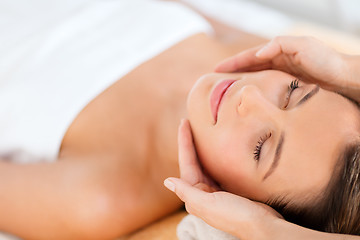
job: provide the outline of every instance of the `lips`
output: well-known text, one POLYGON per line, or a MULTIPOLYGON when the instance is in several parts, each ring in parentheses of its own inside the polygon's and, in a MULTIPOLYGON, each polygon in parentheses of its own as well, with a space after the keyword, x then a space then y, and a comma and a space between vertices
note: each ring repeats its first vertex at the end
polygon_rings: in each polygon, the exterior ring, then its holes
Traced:
POLYGON ((213 90, 210 97, 210 101, 211 111, 216 124, 217 121, 219 107, 224 96, 229 88, 236 80, 230 79, 226 79, 228 80, 224 80, 218 83, 213 90))

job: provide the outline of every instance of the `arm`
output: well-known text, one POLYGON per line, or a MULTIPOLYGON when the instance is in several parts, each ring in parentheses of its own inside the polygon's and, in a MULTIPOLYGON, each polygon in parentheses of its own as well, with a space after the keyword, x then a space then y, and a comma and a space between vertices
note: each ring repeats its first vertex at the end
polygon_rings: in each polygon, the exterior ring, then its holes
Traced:
POLYGON ((139 173, 135 167, 119 160, 100 156, 94 157, 62 159, 52 163, 41 163, 20 165, 0 161, 0 231, 8 232, 25 239, 47 240, 66 239, 113 239, 119 236, 130 232, 164 215, 178 206, 170 206, 169 199, 174 200, 174 196, 169 196, 159 182, 156 186, 146 174, 134 174, 134 172, 139 173))
POLYGON ((0 185, 0 227, 1 231, 6 231, 26 239, 91 239, 90 236, 85 236, 85 228, 91 229, 89 234, 98 234, 97 231, 102 227, 95 224, 109 221, 106 215, 111 203, 102 187, 103 182, 98 182, 98 175, 90 173, 96 165, 91 162, 83 159, 80 161, 64 160, 53 163, 40 163, 25 165, 14 164, 6 162, 0 162, 0 174, 1 178, 0 185))

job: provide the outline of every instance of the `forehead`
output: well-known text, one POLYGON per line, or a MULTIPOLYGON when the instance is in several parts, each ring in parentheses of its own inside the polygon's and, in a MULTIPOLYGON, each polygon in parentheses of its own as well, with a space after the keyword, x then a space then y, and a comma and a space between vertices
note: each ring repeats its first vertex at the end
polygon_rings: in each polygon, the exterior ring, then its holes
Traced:
POLYGON ((336 93, 322 90, 311 100, 311 104, 304 104, 299 111, 289 114, 289 119, 284 129, 286 139, 284 143, 281 163, 279 163, 277 174, 275 171, 273 181, 281 181, 285 183, 279 191, 286 192, 295 191, 299 194, 321 191, 327 184, 330 179, 341 152, 344 148, 347 142, 356 137, 358 132, 359 110, 352 102, 336 93))

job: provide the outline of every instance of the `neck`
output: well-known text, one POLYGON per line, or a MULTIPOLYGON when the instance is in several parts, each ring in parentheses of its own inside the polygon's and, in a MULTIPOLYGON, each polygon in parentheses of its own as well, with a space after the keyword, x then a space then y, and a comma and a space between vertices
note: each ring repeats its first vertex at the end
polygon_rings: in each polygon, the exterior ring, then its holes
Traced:
POLYGON ((146 139, 147 144, 145 156, 154 156, 148 161, 159 161, 164 164, 159 165, 175 164, 177 170, 177 129, 181 118, 186 118, 186 101, 188 93, 198 78, 207 73, 212 72, 214 67, 218 62, 240 50, 239 46, 227 46, 203 34, 197 34, 170 48, 149 61, 143 64, 126 76, 130 81, 121 81, 128 85, 132 85, 134 89, 127 92, 131 92, 138 91, 138 96, 133 100, 138 102, 136 111, 143 111, 141 117, 147 126, 146 139))

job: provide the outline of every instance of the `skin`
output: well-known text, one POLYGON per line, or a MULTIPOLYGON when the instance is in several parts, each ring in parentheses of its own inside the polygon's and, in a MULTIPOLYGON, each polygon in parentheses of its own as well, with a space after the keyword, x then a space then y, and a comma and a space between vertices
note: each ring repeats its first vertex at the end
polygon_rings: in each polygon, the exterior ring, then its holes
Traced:
POLYGON ((14 164, 4 159, 0 159, 1 192, 0 215, 5 217, 0 219, 0 229, 24 239, 96 239, 114 239, 132 232, 179 209, 183 204, 176 196, 163 187, 162 182, 167 176, 178 176, 179 170, 177 159, 177 127, 181 118, 186 116, 186 96, 196 80, 206 72, 210 72, 219 61, 240 51, 264 42, 264 39, 242 32, 229 30, 235 42, 223 42, 222 35, 227 33, 217 31, 219 24, 215 26, 216 37, 200 33, 187 38, 134 69, 93 99, 76 117, 67 130, 63 138, 57 161, 52 163, 14 164))
POLYGON ((341 240, 348 239, 359 239, 359 236, 353 236, 321 232, 305 228, 286 221, 276 212, 268 206, 228 192, 221 191, 209 176, 205 174, 200 164, 193 142, 192 132, 188 120, 185 120, 180 123, 178 134, 179 162, 181 178, 169 178, 164 181, 164 185, 170 190, 174 192, 181 200, 185 202, 186 209, 189 213, 201 218, 210 225, 229 233, 243 240, 288 239, 290 235, 292 239, 310 239, 314 240, 327 239, 341 240))
POLYGON ((0 161, 1 191, 0 213, 4 218, 0 219, 0 229, 26 239, 111 239, 126 234, 168 214, 181 206, 180 200, 162 188, 161 183, 166 176, 178 174, 176 140, 176 128, 180 118, 186 115, 185 105, 186 95, 196 79, 204 73, 212 71, 215 64, 221 60, 242 50, 264 42, 262 39, 239 31, 234 39, 237 43, 232 43, 216 30, 216 39, 202 34, 191 36, 138 67, 111 86, 90 102, 76 117, 63 138, 58 161, 50 164, 40 163, 25 165, 18 165, 0 161))
MULTIPOLYGON (((279 215, 266 205, 227 192, 219 191, 219 189, 204 171, 199 162, 198 155, 195 149, 191 128, 188 121, 183 121, 180 125, 178 134, 179 162, 181 178, 168 178, 164 183, 167 188, 175 193, 184 202, 188 212, 201 218, 212 226, 232 234, 240 239, 248 240, 267 239, 290 239, 310 239, 314 240, 327 239, 359 239, 359 236, 353 236, 320 232, 305 228, 285 221, 279 215)), ((245 50, 219 63, 215 70, 221 72, 248 71, 269 69, 280 69, 316 83, 325 88, 331 88, 357 101, 358 97, 359 76, 358 69, 360 62, 359 56, 343 55, 328 48, 318 41, 310 37, 301 37, 281 36, 271 40, 268 44, 245 50), (318 61, 323 57, 327 61, 318 61)))
POLYGON ((358 82, 360 55, 349 55, 338 52, 327 46, 319 40, 309 36, 296 37, 292 36, 278 36, 267 43, 241 52, 220 62, 214 69, 217 72, 245 72, 272 69, 280 70, 314 83, 318 84, 325 89, 338 92, 359 102, 360 100, 359 96, 360 82, 358 82))
POLYGON ((318 86, 299 81, 299 87, 292 92, 286 109, 288 87, 295 77, 283 72, 272 70, 248 73, 222 74, 218 73, 205 75, 199 79, 189 94, 187 107, 199 160, 211 177, 221 184, 221 188, 236 194, 256 201, 265 202, 273 198, 284 197, 296 204, 315 199, 328 184, 339 155, 346 143, 355 139, 359 132, 358 122, 359 112, 353 103, 339 94, 319 88, 318 92, 301 105, 296 106, 302 97, 318 86), (210 109, 210 95, 215 85, 225 79, 232 79, 237 80, 228 90, 224 96, 220 105, 216 125, 210 109), (268 175, 281 134, 284 139, 280 158, 277 167, 268 175), (260 138, 265 136, 271 132, 271 137, 266 140, 262 147, 259 160, 255 160, 253 152, 260 138))

